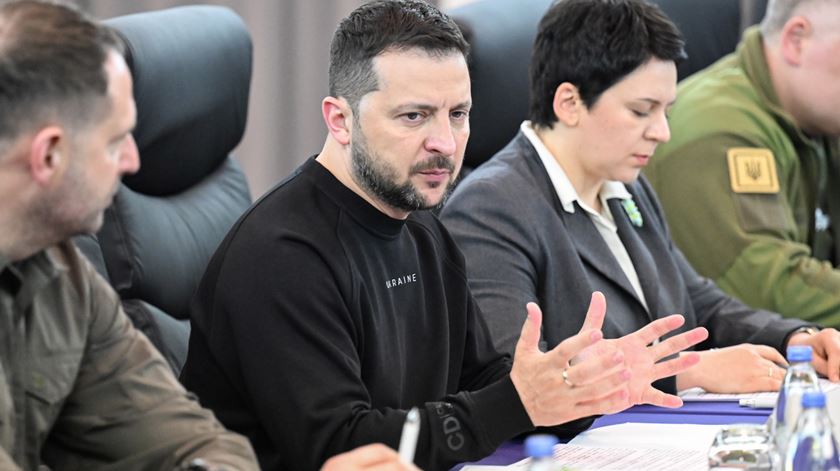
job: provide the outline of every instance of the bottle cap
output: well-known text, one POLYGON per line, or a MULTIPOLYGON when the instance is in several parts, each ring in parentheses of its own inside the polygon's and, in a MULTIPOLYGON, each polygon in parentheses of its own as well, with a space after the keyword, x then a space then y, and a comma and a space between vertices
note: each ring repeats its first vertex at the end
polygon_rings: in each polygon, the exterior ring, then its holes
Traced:
POLYGON ((803 394, 802 399, 802 404, 803 408, 821 408, 825 407, 825 400, 826 402, 825 394, 819 391, 808 391, 803 394))
POLYGON ((558 439, 556 436, 548 434, 538 434, 527 437, 525 441, 525 450, 527 455, 533 458, 549 457, 553 456, 553 447, 558 443, 558 439))
POLYGON ((810 362, 812 358, 812 346, 798 346, 791 346, 787 348, 787 360, 790 362, 810 362))

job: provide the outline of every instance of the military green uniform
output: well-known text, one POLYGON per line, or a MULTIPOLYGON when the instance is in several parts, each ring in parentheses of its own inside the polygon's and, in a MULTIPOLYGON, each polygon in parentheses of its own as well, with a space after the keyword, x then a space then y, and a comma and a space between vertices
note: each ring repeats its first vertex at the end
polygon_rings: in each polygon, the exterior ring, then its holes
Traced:
POLYGON ((807 137, 781 107, 771 83, 758 28, 747 29, 737 51, 682 82, 670 118, 672 140, 658 149, 646 173, 662 201, 675 240, 698 272, 715 280, 721 288, 751 305, 829 326, 840 327, 840 271, 836 267, 840 245, 836 239, 840 217, 840 147, 837 139, 807 137))
POLYGON ((42 462, 53 469, 171 470, 196 458, 234 470, 259 469, 248 440, 224 429, 210 412, 201 408, 177 381, 166 362, 145 337, 132 327, 115 293, 70 243, 65 243, 13 264, 0 255, 0 470, 37 470, 42 462))

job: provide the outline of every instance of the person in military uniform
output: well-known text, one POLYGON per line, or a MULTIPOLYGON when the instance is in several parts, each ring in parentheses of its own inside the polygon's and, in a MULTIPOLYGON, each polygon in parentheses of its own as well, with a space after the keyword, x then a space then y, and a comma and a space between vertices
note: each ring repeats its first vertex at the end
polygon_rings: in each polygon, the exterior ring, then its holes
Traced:
POLYGON ((715 280, 720 287, 750 305, 828 326, 840 327, 840 244, 837 239, 840 221, 840 31, 840 2, 820 0, 770 0, 763 23, 746 31, 736 51, 681 83, 670 117, 673 140, 659 147, 645 173, 662 201, 674 239, 698 272, 715 280))

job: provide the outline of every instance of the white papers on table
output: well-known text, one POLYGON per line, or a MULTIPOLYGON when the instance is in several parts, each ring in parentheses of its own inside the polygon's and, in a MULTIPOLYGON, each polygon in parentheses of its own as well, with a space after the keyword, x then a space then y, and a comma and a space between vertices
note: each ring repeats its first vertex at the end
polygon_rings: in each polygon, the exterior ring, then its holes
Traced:
MULTIPOLYGON (((679 396, 686 402, 721 401, 737 402, 741 399, 754 399, 775 401, 778 395, 777 392, 746 393, 736 394, 710 393, 700 388, 696 388, 692 388, 679 392, 679 396)), ((840 387, 837 383, 833 383, 826 379, 820 378, 819 380, 822 391, 827 394, 832 391, 840 387)))
MULTIPOLYGON (((645 450, 626 448, 615 448, 593 447, 561 444, 556 446, 554 452, 554 460, 557 465, 558 469, 567 469, 577 471, 620 471, 635 470, 658 471, 707 471, 709 466, 706 451, 669 449, 655 450, 645 450)), ((465 466, 462 471, 528 470, 529 460, 527 459, 512 465, 506 466, 465 466)))
POLYGON ((570 445, 601 447, 614 447, 648 449, 679 449, 707 451, 711 444, 715 435, 723 426, 719 425, 643 423, 625 423, 591 429, 582 433, 570 441, 570 445))
MULTIPOLYGON (((708 469, 707 451, 715 435, 721 426, 715 425, 626 423, 592 429, 583 433, 566 445, 556 445, 554 452, 554 460, 561 467, 565 466, 576 471, 599 470, 617 470, 640 469, 662 471, 699 471, 708 469)), ((463 467, 463 471, 518 470, 527 470, 528 460, 524 460, 506 467, 474 466, 463 467)))
POLYGON ((679 449, 642 449, 606 447, 595 447, 571 445, 558 445, 554 453, 554 459, 563 466, 576 471, 622 471, 631 470, 664 471, 676 470, 683 471, 708 471, 708 460, 706 451, 679 449))

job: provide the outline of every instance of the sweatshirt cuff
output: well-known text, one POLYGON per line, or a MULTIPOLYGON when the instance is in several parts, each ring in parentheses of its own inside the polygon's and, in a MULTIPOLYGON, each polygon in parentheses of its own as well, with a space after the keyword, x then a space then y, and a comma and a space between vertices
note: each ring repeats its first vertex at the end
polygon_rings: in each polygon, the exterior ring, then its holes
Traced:
POLYGON ((503 442, 523 433, 534 430, 534 426, 508 374, 502 378, 486 387, 472 393, 472 398, 481 421, 481 429, 485 434, 490 446, 495 449, 503 442))

